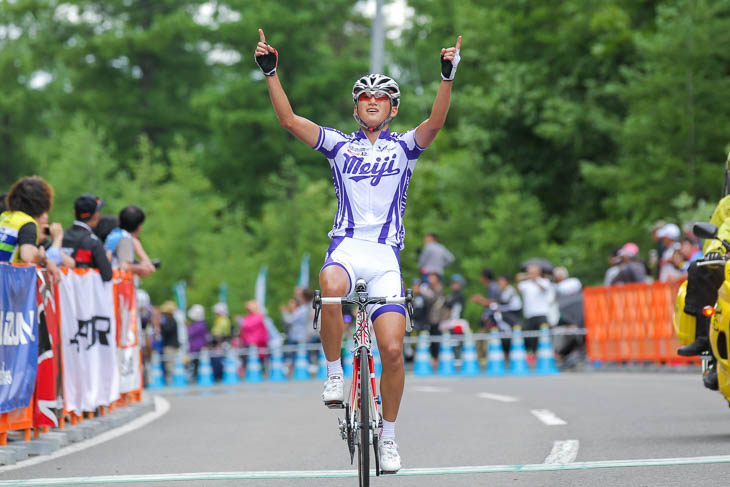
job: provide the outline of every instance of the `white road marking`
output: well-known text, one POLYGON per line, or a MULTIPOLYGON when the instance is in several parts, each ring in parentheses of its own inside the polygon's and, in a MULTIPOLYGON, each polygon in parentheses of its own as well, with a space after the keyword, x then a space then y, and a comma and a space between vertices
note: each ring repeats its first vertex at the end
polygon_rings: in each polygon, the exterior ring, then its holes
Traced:
POLYGON ((155 410, 145 414, 137 418, 122 426, 113 429, 86 440, 64 447, 49 455, 43 455, 20 461, 13 465, 4 466, 0 467, 0 473, 39 464, 51 460, 75 453, 116 438, 142 427, 166 414, 170 409, 170 403, 165 399, 159 396, 154 397, 155 410))
POLYGON ((519 401, 519 399, 515 397, 504 395, 495 394, 489 393, 478 393, 478 397, 485 399, 488 399, 501 402, 510 403, 519 401))
MULTIPOLYGON (((167 483, 181 481, 204 481, 262 479, 344 478, 359 476, 357 470, 307 470, 303 471, 258 471, 224 472, 173 473, 95 476, 60 478, 47 478, 8 480, 0 480, 0 487, 38 486, 125 483, 156 482, 167 483)), ((447 475, 462 474, 481 474, 512 472, 530 472, 601 469, 606 468, 624 468, 719 464, 730 464, 730 455, 697 457, 641 459, 577 462, 561 464, 525 464, 503 465, 465 466, 424 468, 407 468, 399 471, 396 476, 447 475)), ((375 477, 375 471, 371 469, 371 477, 375 477)))
POLYGON ((415 386, 410 389, 416 392, 439 393, 451 392, 449 388, 433 386, 415 386))
POLYGON ((579 447, 579 440, 565 440, 563 441, 555 441, 552 450, 543 463, 548 464, 565 464, 574 462, 577 456, 579 447))
POLYGON ((558 417, 552 412, 548 410, 542 409, 531 410, 531 413, 546 425, 551 426, 563 425, 567 424, 565 421, 558 417))

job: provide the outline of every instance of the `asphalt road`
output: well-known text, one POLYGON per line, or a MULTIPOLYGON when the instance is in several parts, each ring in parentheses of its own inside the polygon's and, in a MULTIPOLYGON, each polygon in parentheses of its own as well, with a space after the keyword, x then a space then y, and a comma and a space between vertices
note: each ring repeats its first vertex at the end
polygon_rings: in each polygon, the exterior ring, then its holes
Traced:
MULTIPOLYGON (((449 486, 478 485, 501 486, 730 486, 730 410, 721 395, 703 389, 699 376, 693 374, 649 373, 568 373, 552 377, 408 378, 396 434, 404 466, 403 474, 372 479, 373 486, 449 486), (709 456, 721 456, 712 464, 709 456)), ((88 449, 26 467, 0 471, 0 482, 27 479, 26 485, 40 485, 34 479, 57 478, 74 485, 73 477, 85 477, 97 485, 264 486, 326 486, 357 485, 356 466, 351 466, 345 444, 339 437, 336 418, 342 413, 324 408, 319 401, 321 384, 317 381, 252 385, 156 392, 169 406, 169 411, 145 426, 88 449), (241 472, 261 471, 278 478, 242 479, 241 472), (314 472, 336 478, 301 478, 314 472), (183 473, 195 474, 196 480, 183 480, 183 473)))

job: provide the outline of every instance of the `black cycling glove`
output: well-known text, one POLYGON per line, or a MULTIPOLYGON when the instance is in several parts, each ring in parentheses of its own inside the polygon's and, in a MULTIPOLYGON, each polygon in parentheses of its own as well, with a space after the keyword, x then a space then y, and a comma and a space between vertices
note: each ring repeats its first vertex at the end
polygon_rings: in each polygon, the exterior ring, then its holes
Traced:
POLYGON ((275 48, 273 53, 269 53, 261 56, 255 56, 255 60, 263 72, 265 76, 273 76, 276 72, 278 64, 278 53, 275 48))
POLYGON ((455 53, 455 58, 451 61, 447 60, 441 55, 441 67, 442 65, 441 76, 442 80, 448 81, 452 81, 454 79, 457 68, 460 61, 460 53, 458 48, 455 53))

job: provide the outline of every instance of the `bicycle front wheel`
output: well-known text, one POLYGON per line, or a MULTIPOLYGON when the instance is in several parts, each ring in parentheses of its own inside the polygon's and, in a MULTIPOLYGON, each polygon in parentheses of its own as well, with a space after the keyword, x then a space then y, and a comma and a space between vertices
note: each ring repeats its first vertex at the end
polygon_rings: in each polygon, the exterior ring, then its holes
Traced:
POLYGON ((360 369, 359 386, 360 404, 359 413, 360 431, 358 461, 358 468, 361 487, 369 487, 369 476, 370 472, 369 467, 370 438, 371 434, 369 416, 369 390, 370 372, 369 367, 368 352, 366 348, 361 348, 359 353, 360 369))

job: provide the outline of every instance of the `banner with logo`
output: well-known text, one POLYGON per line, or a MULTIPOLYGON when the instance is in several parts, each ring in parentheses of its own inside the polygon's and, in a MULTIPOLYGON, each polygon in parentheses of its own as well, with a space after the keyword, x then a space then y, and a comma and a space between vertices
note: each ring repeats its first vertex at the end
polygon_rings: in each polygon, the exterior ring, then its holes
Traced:
POLYGON ((115 285, 116 315, 118 326, 117 340, 118 344, 118 367, 120 375, 120 392, 124 393, 141 389, 141 370, 140 351, 138 335, 138 323, 139 317, 137 305, 136 292, 133 282, 128 280, 122 280, 115 285))
POLYGON ((34 392, 36 378, 38 357, 36 287, 36 266, 20 266, 0 265, 0 414, 29 406, 34 392))
POLYGON ((39 275, 38 288, 38 316, 39 320, 38 333, 38 370, 37 374, 33 426, 58 426, 58 418, 56 410, 58 406, 56 380, 58 357, 57 335, 57 316, 54 295, 53 277, 45 270, 39 275))
POLYGON ((92 411, 102 405, 108 405, 120 397, 120 376, 118 370, 116 340, 116 321, 112 282, 103 282, 97 270, 81 269, 71 271, 64 269, 59 287, 61 319, 61 346, 64 366, 63 379, 64 400, 66 410, 79 414, 85 411, 92 411))

